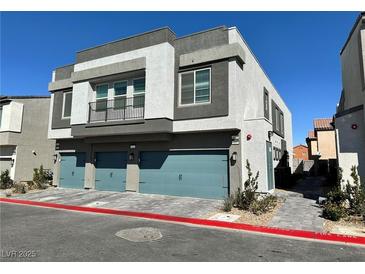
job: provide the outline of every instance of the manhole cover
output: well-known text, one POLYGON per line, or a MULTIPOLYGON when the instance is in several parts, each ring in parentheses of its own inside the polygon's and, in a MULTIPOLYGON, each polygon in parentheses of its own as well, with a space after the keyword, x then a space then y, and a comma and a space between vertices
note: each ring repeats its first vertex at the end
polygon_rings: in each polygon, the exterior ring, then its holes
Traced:
POLYGON ((138 227, 140 228, 127 229, 119 231, 115 234, 116 236, 132 242, 143 242, 154 241, 162 238, 162 234, 161 233, 158 229, 150 227, 138 227))

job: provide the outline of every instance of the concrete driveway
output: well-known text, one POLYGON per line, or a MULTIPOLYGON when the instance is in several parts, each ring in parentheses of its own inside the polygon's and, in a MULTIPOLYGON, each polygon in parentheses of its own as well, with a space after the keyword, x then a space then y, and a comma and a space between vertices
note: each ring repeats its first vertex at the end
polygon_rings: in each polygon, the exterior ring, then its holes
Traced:
POLYGON ((206 216, 212 212, 217 211, 222 205, 222 200, 217 200, 182 197, 169 196, 128 192, 116 192, 89 190, 82 190, 59 188, 51 188, 42 191, 13 196, 10 198, 47 202, 83 206, 109 208, 114 209, 162 214, 185 217, 201 218, 206 216))
POLYGON ((299 240, 235 231, 183 225, 142 219, 108 215, 84 213, 29 206, 0 203, 0 239, 1 243, 0 252, 0 261, 145 261, 365 261, 365 248, 356 246, 330 244, 322 242, 314 242, 306 240, 299 240), (136 228, 153 228, 161 233, 162 238, 154 241, 135 242, 118 237, 115 233, 136 228))

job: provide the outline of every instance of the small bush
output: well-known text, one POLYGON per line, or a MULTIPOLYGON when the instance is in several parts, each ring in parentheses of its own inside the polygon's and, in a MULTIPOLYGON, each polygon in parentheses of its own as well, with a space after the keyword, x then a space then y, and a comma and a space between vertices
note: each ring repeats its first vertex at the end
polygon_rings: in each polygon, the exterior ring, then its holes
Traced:
POLYGON ((353 181, 352 185, 348 180, 346 186, 345 191, 349 204, 349 214, 354 215, 359 215, 361 216, 365 214, 365 191, 364 187, 360 185, 360 182, 359 177, 357 173, 357 168, 358 167, 354 166, 351 169, 351 176, 353 180, 353 181))
POLYGON ((250 211, 255 214, 258 215, 262 215, 260 214, 266 213, 272 210, 276 207, 277 203, 277 197, 272 195, 268 195, 264 197, 253 202, 251 206, 250 207, 250 211))
POLYGON ((0 188, 3 189, 8 189, 12 187, 13 185, 13 181, 10 177, 9 174, 9 170, 4 170, 6 171, 1 172, 0 179, 0 188))
POLYGON ((336 186, 331 191, 327 193, 327 202, 330 203, 340 206, 343 206, 346 201, 347 197, 347 196, 342 190, 340 186, 336 186))
POLYGON ((224 199, 223 208, 222 207, 223 211, 228 212, 230 212, 232 210, 233 204, 233 200, 234 200, 232 196, 230 196, 224 199))
POLYGON ((257 199, 257 195, 256 192, 258 188, 258 181, 259 173, 258 171, 254 177, 253 175, 249 161, 247 159, 246 163, 246 167, 248 174, 248 178, 245 182, 244 185, 244 189, 242 192, 240 188, 239 188, 234 197, 234 206, 235 206, 240 209, 247 210, 248 210, 253 202, 257 199))
POLYGON ((19 193, 23 194, 27 193, 29 189, 28 190, 28 185, 24 182, 16 182, 14 185, 14 191, 15 193, 19 193))
POLYGON ((33 178, 34 187, 40 189, 46 189, 47 187, 48 181, 46 172, 44 170, 42 164, 39 169, 36 168, 34 169, 33 178))
POLYGON ((335 221, 337 221, 346 216, 346 211, 344 207, 333 203, 328 202, 326 203, 325 204, 323 210, 323 217, 330 220, 335 221))

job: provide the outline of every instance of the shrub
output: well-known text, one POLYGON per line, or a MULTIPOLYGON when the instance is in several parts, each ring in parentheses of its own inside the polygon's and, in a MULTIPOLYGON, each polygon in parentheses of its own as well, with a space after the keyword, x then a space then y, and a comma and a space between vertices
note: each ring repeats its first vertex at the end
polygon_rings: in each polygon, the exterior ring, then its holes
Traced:
POLYGON ((360 182, 359 177, 357 173, 357 168, 356 166, 352 166, 351 171, 351 176, 353 180, 353 181, 352 185, 348 180, 346 186, 345 191, 349 204, 349 214, 354 215, 359 215, 361 216, 365 214, 365 192, 364 187, 360 185, 360 182))
POLYGON ((39 189, 43 189, 47 188, 48 178, 47 180, 47 175, 44 170, 42 164, 39 169, 36 168, 34 169, 33 178, 34 187, 39 189))
POLYGON ((24 182, 16 182, 14 185, 14 192, 17 193, 21 193, 23 194, 28 192, 28 185, 24 182))
POLYGON ((347 200, 347 196, 342 190, 340 186, 335 186, 331 191, 327 193, 327 202, 330 203, 340 206, 343 206, 346 200, 347 200))
POLYGON ((249 209, 251 205, 257 198, 256 196, 257 196, 256 192, 258 187, 258 181, 259 173, 258 171, 254 177, 253 178, 253 173, 252 173, 249 161, 247 159, 246 163, 246 167, 248 174, 248 179, 245 181, 244 185, 244 189, 242 192, 240 188, 239 188, 235 195, 234 200, 234 205, 240 209, 247 210, 249 209))
POLYGON ((268 195, 260 199, 255 200, 250 207, 250 211, 255 214, 258 215, 268 212, 272 210, 276 207, 277 203, 277 197, 272 195, 268 195))
POLYGON ((13 185, 13 181, 10 177, 9 174, 9 170, 4 170, 6 171, 1 172, 0 179, 0 188, 3 189, 7 189, 12 187, 13 185))
POLYGON ((223 208, 222 207, 223 211, 228 212, 230 212, 232 210, 233 204, 233 198, 234 197, 230 196, 224 199, 223 208))
POLYGON ((323 217, 330 220, 335 221, 337 221, 346 216, 346 211, 344 207, 343 206, 328 202, 326 203, 325 204, 323 210, 323 217))
POLYGON ((6 189, 5 191, 5 195, 6 197, 10 197, 12 194, 12 190, 10 189, 6 189))

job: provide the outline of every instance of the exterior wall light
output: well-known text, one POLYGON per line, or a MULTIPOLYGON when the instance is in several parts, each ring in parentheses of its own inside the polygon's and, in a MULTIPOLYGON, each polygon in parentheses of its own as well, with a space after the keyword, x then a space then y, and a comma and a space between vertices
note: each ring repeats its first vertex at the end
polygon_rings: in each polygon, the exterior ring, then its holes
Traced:
POLYGON ((273 135, 273 131, 268 131, 268 139, 271 140, 271 138, 273 135))
POLYGON ((134 161, 134 153, 133 152, 129 154, 129 161, 134 161))
POLYGON ((57 160, 58 155, 57 157, 57 154, 53 154, 53 159, 55 164, 57 160))
POLYGON ((232 161, 237 161, 237 152, 233 152, 231 158, 232 161))
POLYGON ((252 135, 251 134, 247 134, 246 138, 247 140, 248 141, 252 139, 252 135))

